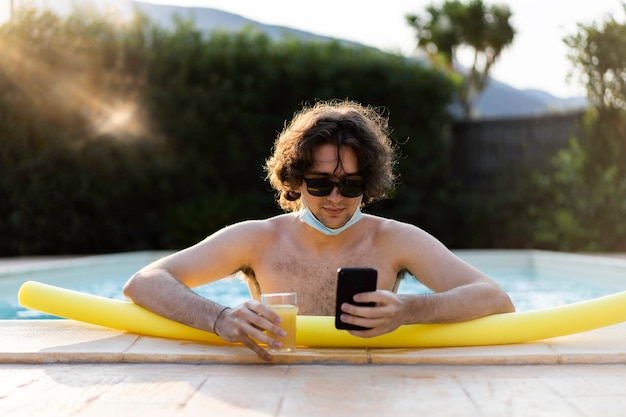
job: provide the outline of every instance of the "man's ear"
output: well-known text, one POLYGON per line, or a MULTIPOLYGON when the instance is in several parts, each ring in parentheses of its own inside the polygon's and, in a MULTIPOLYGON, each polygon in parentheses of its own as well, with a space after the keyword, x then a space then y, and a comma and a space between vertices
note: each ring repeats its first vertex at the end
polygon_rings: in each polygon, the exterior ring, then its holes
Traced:
POLYGON ((301 193, 298 191, 294 191, 290 190, 285 193, 285 198, 289 201, 295 201, 301 198, 301 193))

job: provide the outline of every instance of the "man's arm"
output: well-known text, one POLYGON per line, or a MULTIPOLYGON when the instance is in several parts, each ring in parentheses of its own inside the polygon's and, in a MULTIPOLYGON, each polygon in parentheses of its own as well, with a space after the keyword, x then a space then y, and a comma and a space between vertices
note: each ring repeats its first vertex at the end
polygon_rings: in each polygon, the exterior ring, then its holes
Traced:
POLYGON ((375 308, 359 307, 346 304, 343 310, 346 314, 341 320, 373 329, 365 331, 355 331, 350 333, 364 337, 369 337, 390 332, 403 324, 458 322, 498 313, 511 312, 515 310, 510 298, 498 284, 481 272, 459 258, 433 237, 420 229, 410 225, 394 222, 383 235, 386 255, 398 260, 397 269, 407 269, 435 293, 416 295, 399 295, 389 291, 378 291, 356 295, 355 301, 377 303, 375 308))
POLYGON ((136 303, 160 315, 181 323, 203 330, 217 333, 221 337, 230 342, 240 342, 268 361, 272 356, 253 339, 279 348, 281 344, 264 331, 279 337, 285 333, 279 328, 280 316, 256 301, 251 300, 233 309, 228 309, 193 292, 190 288, 214 281, 229 275, 250 264, 249 255, 259 248, 253 247, 263 240, 264 225, 260 222, 246 222, 223 229, 198 244, 157 261, 147 266, 132 276, 124 287, 124 295, 136 303))

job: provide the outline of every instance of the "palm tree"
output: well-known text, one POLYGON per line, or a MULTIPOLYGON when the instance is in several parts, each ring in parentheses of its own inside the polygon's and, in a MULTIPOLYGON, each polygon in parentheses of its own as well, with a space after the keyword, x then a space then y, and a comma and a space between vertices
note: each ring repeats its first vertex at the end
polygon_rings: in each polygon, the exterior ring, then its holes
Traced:
POLYGON ((447 0, 439 7, 431 5, 426 8, 427 18, 411 14, 406 16, 407 21, 417 32, 417 48, 425 50, 433 64, 462 75, 459 91, 459 96, 465 118, 473 117, 473 104, 488 83, 490 70, 500 54, 514 39, 515 31, 509 22, 512 14, 508 6, 500 5, 485 6, 482 0, 472 0, 467 5, 458 0, 447 0), (465 76, 454 66, 457 50, 460 46, 471 47, 474 52, 473 65, 465 76))

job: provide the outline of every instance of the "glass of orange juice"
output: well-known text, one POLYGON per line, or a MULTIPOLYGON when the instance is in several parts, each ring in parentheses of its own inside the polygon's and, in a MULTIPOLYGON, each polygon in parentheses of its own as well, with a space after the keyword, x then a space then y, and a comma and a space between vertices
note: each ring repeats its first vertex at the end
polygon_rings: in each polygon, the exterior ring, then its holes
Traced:
POLYGON ((279 349, 269 349, 273 352, 291 352, 296 350, 296 319, 298 310, 297 295, 295 292, 289 292, 285 293, 261 294, 262 303, 278 314, 282 319, 281 328, 285 330, 286 336, 280 340, 283 346, 279 349))

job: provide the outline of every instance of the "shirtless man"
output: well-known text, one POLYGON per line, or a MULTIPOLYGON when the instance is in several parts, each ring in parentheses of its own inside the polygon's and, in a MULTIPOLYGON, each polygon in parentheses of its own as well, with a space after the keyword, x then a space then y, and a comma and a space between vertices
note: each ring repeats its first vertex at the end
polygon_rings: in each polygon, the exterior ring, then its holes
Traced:
POLYGON ((284 332, 279 328, 280 317, 259 302, 261 293, 297 292, 300 315, 334 315, 337 268, 342 267, 371 267, 378 271, 377 291, 355 295, 355 302, 375 302, 375 307, 342 306, 341 321, 370 328, 349 333, 362 337, 372 337, 390 332, 404 324, 462 321, 496 313, 511 312, 514 308, 507 294, 489 278, 457 257, 435 238, 414 225, 361 213, 361 207, 385 196, 394 184, 394 149, 389 138, 387 120, 371 108, 349 101, 319 102, 299 112, 276 139, 273 156, 266 163, 267 177, 277 192, 278 202, 287 213, 269 219, 243 222, 226 227, 193 246, 152 263, 135 274, 125 285, 124 294, 133 301, 158 314, 193 327, 213 332, 229 342, 240 342, 265 360, 271 360, 272 355, 255 341, 279 348, 284 332), (225 307, 194 293, 190 288, 218 280, 237 272, 244 274, 253 299, 233 308, 225 307), (432 290, 433 294, 401 295, 395 293, 403 272, 409 272, 432 290))

